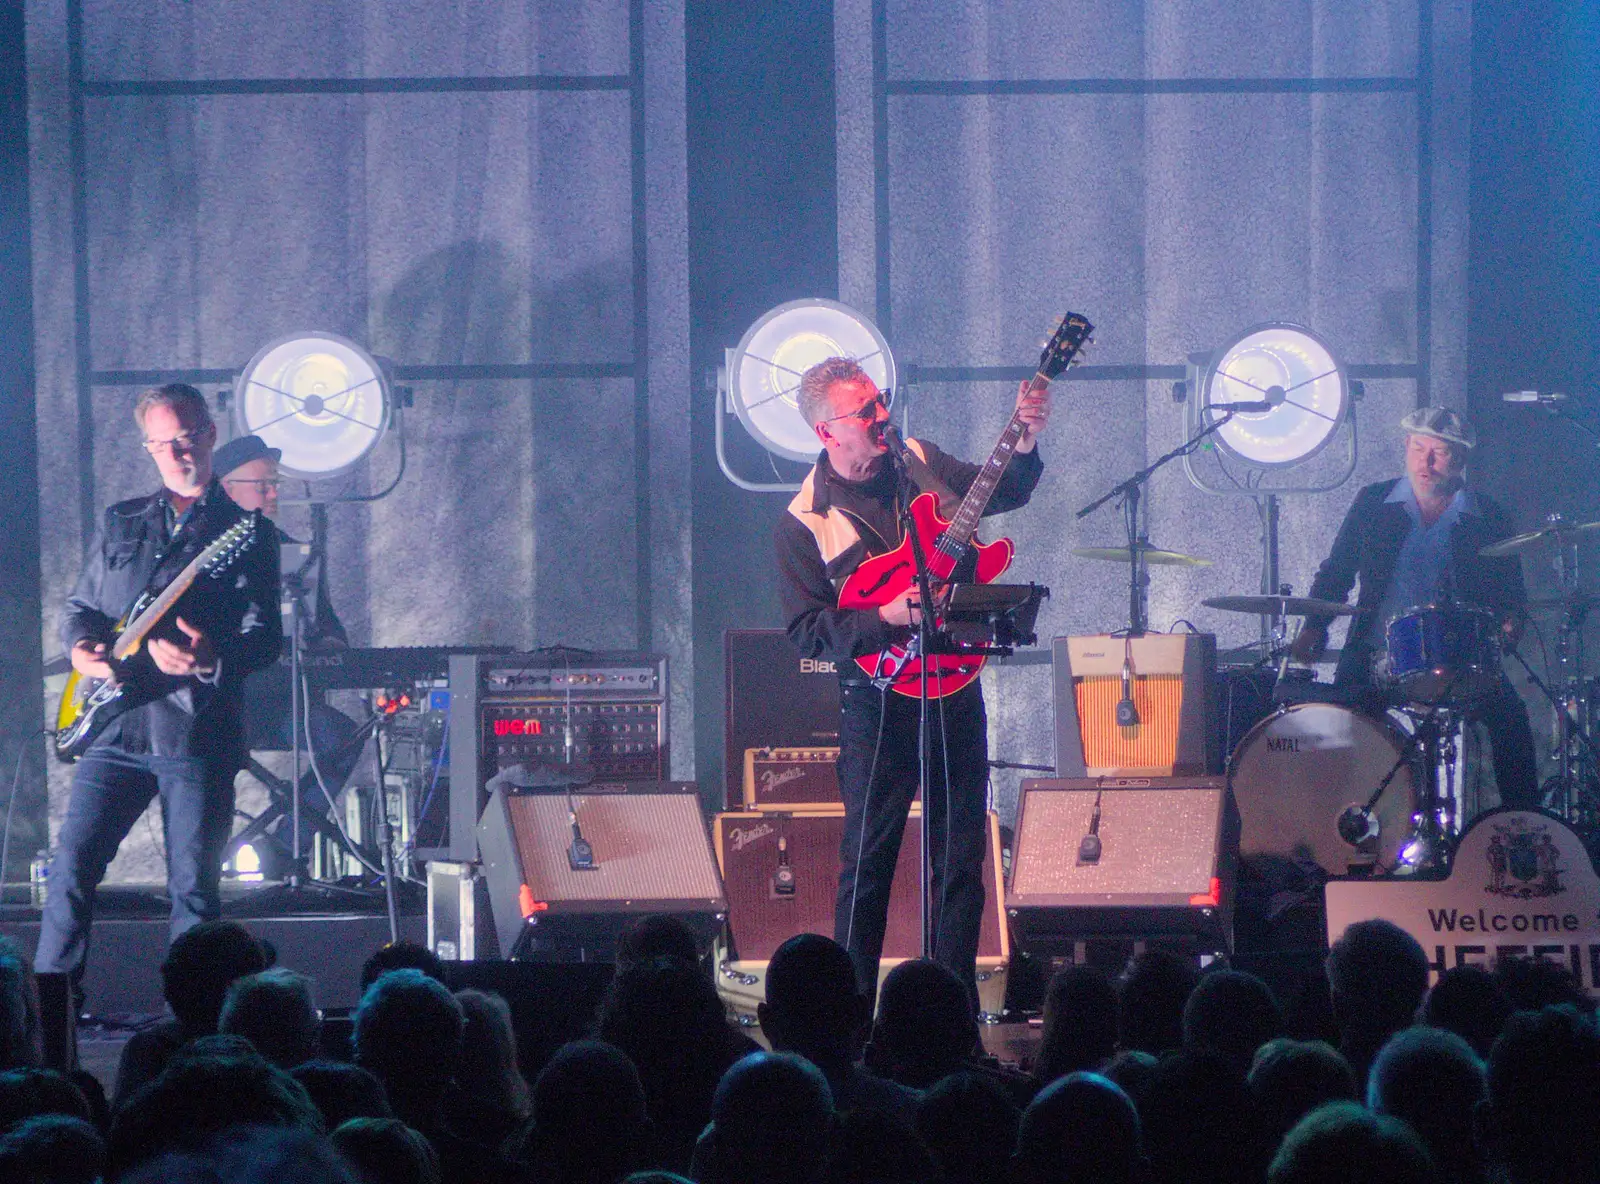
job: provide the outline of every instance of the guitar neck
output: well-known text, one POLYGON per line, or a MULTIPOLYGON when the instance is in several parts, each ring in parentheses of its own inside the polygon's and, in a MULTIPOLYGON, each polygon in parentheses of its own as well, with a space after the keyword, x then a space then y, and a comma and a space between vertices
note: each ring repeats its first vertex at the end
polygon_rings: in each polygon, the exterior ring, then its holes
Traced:
MULTIPOLYGON (((957 557, 970 541, 995 490, 1007 469, 1025 429, 1021 416, 1014 412, 993 451, 964 497, 949 527, 940 538, 939 548, 957 557)), ((1037 372, 1029 385, 1035 387, 1047 385, 1050 380, 1041 372, 1037 372)))
POLYGON ((148 634, 179 598, 191 587, 198 575, 199 565, 197 561, 187 567, 142 611, 119 634, 112 648, 112 655, 115 659, 124 660, 137 650, 148 634))

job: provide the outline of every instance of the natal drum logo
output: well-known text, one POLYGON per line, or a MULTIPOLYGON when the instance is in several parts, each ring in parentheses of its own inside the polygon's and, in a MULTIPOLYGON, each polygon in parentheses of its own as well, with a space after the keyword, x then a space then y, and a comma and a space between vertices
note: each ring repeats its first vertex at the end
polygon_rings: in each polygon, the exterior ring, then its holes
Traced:
POLYGON ((1508 898, 1525 900, 1556 895, 1566 890, 1561 878, 1563 870, 1558 864, 1558 851, 1547 826, 1530 824, 1521 818, 1512 818, 1507 825, 1492 824, 1494 832, 1486 851, 1491 877, 1485 891, 1508 898))

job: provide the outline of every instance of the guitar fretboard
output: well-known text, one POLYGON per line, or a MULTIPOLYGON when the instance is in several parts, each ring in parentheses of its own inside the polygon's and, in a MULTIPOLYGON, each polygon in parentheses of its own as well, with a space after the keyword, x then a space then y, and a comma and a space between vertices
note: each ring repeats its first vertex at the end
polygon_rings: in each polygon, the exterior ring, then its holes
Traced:
MULTIPOLYGON (((984 511, 1011 461, 1025 428, 1023 421, 1015 412, 993 451, 964 497, 950 525, 936 544, 936 549, 953 561, 961 558, 978 526, 984 511)), ((1041 373, 1032 381, 1036 384, 1047 381, 1041 373)))

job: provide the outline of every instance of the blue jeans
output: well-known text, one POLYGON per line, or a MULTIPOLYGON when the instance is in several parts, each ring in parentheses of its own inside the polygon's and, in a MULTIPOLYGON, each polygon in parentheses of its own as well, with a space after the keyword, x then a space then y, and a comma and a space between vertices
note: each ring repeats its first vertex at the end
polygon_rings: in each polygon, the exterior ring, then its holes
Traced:
POLYGON ((80 980, 86 959, 96 890, 122 841, 155 795, 161 796, 171 914, 171 937, 220 914, 219 884, 222 852, 231 829, 237 760, 133 754, 109 744, 91 748, 77 764, 70 801, 48 877, 48 892, 34 968, 40 973, 65 972, 80 980))

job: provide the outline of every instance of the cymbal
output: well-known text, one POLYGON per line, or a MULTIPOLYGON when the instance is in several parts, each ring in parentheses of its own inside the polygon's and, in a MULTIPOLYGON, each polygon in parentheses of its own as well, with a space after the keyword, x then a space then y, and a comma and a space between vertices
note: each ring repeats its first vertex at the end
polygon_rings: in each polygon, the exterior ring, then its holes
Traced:
POLYGON ((1229 611, 1272 616, 1352 616, 1364 611, 1344 603, 1311 598, 1273 595, 1236 595, 1209 598, 1202 601, 1203 606, 1229 611))
POLYGON ((1527 602, 1527 607, 1530 612, 1547 612, 1566 609, 1569 605, 1577 609, 1586 610, 1600 604, 1600 594, 1584 591, 1571 596, 1557 595, 1530 598, 1527 602))
POLYGON ((1502 539, 1483 548, 1479 553, 1482 557, 1497 558, 1510 556, 1542 540, 1563 538, 1600 529, 1600 520, 1581 523, 1557 522, 1537 530, 1502 539))
MULTIPOLYGON (((1214 561, 1186 554, 1159 549, 1147 543, 1135 544, 1134 550, 1142 553, 1144 563, 1152 565, 1194 566, 1210 566, 1214 561)), ((1084 558, 1129 563, 1133 552, 1127 546, 1117 547, 1079 547, 1070 549, 1070 554, 1084 558)))

